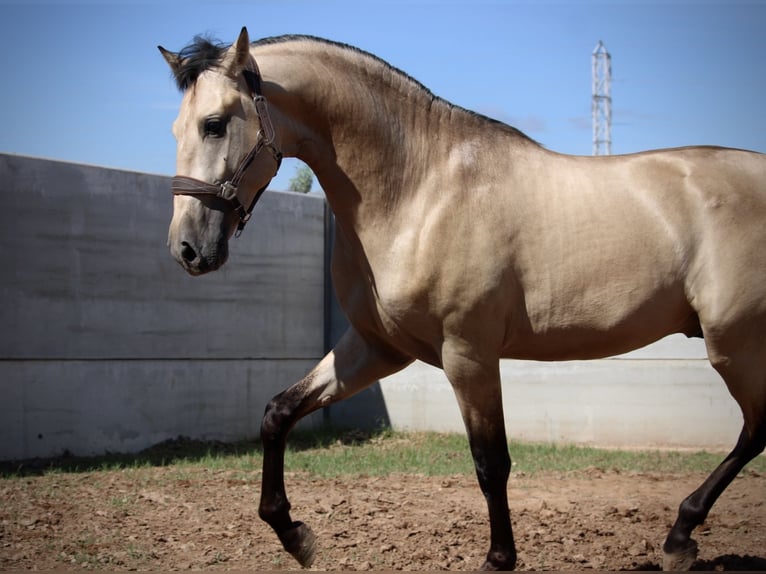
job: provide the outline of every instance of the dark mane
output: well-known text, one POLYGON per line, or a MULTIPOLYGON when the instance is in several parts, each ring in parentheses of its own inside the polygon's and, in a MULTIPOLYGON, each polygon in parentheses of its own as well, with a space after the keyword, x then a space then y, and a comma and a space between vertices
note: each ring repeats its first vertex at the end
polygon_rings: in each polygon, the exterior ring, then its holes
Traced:
MULTIPOLYGON (((433 103, 438 102, 452 109, 460 110, 479 120, 488 122, 530 141, 534 141, 521 131, 502 122, 456 105, 435 95, 425 86, 414 78, 375 55, 353 46, 346 44, 308 35, 283 35, 274 37, 263 38, 252 43, 253 46, 268 45, 294 41, 306 41, 320 43, 353 52, 376 62, 404 82, 409 83, 419 90, 433 103)), ((193 39, 192 43, 182 49, 179 53, 181 64, 174 76, 179 89, 183 91, 193 84, 202 72, 219 66, 225 52, 231 44, 224 44, 206 36, 198 35, 193 39)))
POLYGON ((414 84, 419 90, 436 100, 441 99, 436 96, 424 85, 406 73, 373 54, 351 45, 318 37, 309 35, 282 35, 284 36, 271 37, 258 40, 253 42, 253 46, 276 44, 292 41, 308 41, 332 46, 346 50, 368 58, 378 63, 386 69, 410 83, 414 84))
POLYGON ((536 144, 537 142, 518 129, 498 120, 486 116, 477 112, 461 107, 433 94, 426 86, 405 72, 393 66, 379 57, 354 46, 309 35, 284 35, 265 38, 253 42, 253 46, 276 44, 293 41, 309 41, 337 47, 344 50, 350 51, 370 59, 378 63, 394 75, 398 76, 405 82, 409 83, 415 87, 434 103, 438 102, 452 109, 459 110, 481 121, 487 122, 495 126, 536 144))
POLYGON ((205 36, 199 35, 194 37, 193 41, 179 52, 180 64, 174 75, 175 80, 179 90, 184 91, 194 83, 202 72, 219 66, 223 56, 231 44, 223 44, 205 36))

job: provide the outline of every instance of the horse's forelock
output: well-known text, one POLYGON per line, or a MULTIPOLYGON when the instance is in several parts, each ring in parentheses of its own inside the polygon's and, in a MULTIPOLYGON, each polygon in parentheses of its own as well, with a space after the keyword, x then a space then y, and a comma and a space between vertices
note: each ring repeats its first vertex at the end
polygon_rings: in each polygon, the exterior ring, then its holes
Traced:
POLYGON ((179 90, 184 91, 194 84, 201 73, 220 66, 224 55, 230 45, 221 43, 208 37, 199 35, 195 37, 191 43, 179 52, 180 64, 174 72, 174 77, 179 90))

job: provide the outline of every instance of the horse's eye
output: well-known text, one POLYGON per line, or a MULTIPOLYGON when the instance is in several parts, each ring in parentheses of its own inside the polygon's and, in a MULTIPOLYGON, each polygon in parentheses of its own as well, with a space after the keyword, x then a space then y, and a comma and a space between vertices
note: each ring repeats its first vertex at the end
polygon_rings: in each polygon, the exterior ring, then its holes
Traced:
POLYGON ((204 120, 203 131, 204 136, 221 137, 225 134, 226 128, 226 121, 220 117, 211 117, 204 120))

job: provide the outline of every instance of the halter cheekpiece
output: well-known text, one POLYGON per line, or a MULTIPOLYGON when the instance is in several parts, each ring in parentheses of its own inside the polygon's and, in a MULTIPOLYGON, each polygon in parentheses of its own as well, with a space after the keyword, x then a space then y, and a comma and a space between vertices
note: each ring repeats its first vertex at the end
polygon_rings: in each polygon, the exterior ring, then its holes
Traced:
POLYGON ((235 236, 239 236, 251 217, 253 209, 268 185, 268 183, 258 190, 248 208, 243 205, 238 196, 238 187, 247 169, 263 148, 269 148, 277 164, 275 175, 281 165, 282 153, 274 146, 275 136, 275 131, 268 112, 268 105, 261 89, 261 77, 257 64, 251 56, 248 67, 243 73, 260 122, 259 138, 255 145, 242 160, 231 178, 219 184, 212 184, 190 177, 177 175, 172 178, 171 190, 174 195, 207 196, 218 198, 229 204, 234 212, 239 216, 239 222, 235 236))

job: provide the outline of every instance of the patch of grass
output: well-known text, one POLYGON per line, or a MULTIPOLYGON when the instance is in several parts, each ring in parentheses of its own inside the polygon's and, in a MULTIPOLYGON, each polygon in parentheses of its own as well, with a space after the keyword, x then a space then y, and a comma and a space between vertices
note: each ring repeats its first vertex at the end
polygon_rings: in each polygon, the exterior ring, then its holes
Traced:
POLYGON ((473 473, 473 465, 466 437, 456 434, 428 433, 407 433, 384 431, 379 434, 364 438, 352 435, 338 438, 328 444, 324 441, 316 446, 289 447, 284 461, 287 468, 327 477, 351 474, 377 476, 398 473, 413 473, 429 475, 443 475, 473 473))
MULTIPOLYGON (((324 477, 348 475, 385 475, 393 473, 411 473, 431 475, 474 474, 467 438, 463 435, 427 432, 409 433, 392 431, 388 429, 373 431, 341 431, 330 427, 313 431, 300 430, 289 437, 285 461, 286 471, 303 472, 324 477)), ((172 466, 178 471, 177 476, 180 481, 186 472, 196 468, 203 468, 213 471, 236 471, 244 476, 259 472, 263 461, 262 445, 257 440, 233 443, 207 442, 180 438, 159 444, 138 454, 82 458, 69 456, 57 459, 0 465, 0 477, 15 477, 62 472, 90 472, 172 466)), ((627 472, 655 472, 668 473, 711 472, 724 458, 724 454, 703 452, 607 450, 567 445, 533 444, 512 442, 509 448, 513 462, 514 471, 532 474, 545 471, 570 472, 594 468, 627 472)), ((760 455, 745 468, 758 472, 766 472, 766 457, 760 455)))
MULTIPOLYGON (((712 472, 724 458, 723 454, 700 451, 696 452, 665 450, 649 450, 645 451, 633 450, 601 449, 569 445, 511 443, 510 450, 514 463, 513 470, 533 473, 543 471, 558 471, 562 472, 579 471, 592 468, 625 472, 656 472, 669 473, 712 472)), ((755 470, 766 471, 766 459, 759 457, 746 467, 755 470)))
MULTIPOLYGON (((338 440, 334 443, 288 450, 285 461, 286 468, 293 471, 303 471, 325 477, 344 475, 384 475, 394 473, 412 473, 430 475, 473 474, 474 469, 466 436, 456 434, 428 433, 389 433, 360 442, 338 440)), ((533 444, 513 441, 509 446, 514 471, 532 474, 549 471, 558 472, 574 472, 594 468, 624 472, 651 472, 672 473, 711 472, 725 457, 720 453, 661 450, 643 451, 601 449, 569 445, 533 444)), ((760 456, 745 468, 759 472, 766 472, 766 457, 760 456)))

